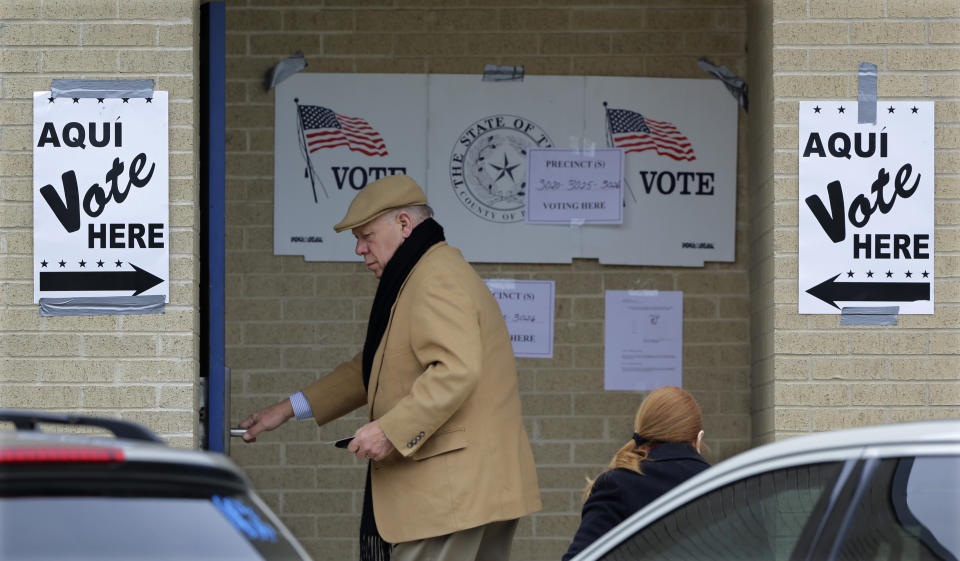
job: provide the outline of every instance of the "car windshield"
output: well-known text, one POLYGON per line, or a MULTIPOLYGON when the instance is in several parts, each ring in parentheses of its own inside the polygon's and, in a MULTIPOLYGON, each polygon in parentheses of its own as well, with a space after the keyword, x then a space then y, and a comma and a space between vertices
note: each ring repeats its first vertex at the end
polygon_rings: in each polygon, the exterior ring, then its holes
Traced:
POLYGON ((0 498, 0 560, 45 560, 64 559, 79 560, 130 559, 183 560, 191 559, 240 561, 270 559, 300 559, 293 547, 249 498, 242 495, 214 495, 207 497, 90 497, 66 496, 10 497, 0 498))

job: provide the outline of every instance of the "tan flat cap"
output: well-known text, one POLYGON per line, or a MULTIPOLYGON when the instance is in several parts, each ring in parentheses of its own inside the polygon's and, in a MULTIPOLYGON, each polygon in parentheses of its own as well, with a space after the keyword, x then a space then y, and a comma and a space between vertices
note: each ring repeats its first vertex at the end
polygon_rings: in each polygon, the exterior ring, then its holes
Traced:
POLYGON ((423 191, 413 179, 405 175, 392 175, 380 179, 364 187, 353 199, 344 218, 333 227, 337 233, 363 225, 393 209, 410 206, 427 205, 426 197, 423 191))

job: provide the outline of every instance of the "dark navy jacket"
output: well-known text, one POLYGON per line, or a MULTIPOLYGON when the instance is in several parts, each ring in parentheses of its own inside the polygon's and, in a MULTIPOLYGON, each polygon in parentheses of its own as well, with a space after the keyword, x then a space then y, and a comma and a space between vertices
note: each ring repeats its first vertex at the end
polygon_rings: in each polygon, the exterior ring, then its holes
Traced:
POLYGON ((674 487, 710 466, 693 447, 686 443, 670 442, 655 446, 641 465, 642 475, 626 469, 618 468, 605 472, 597 478, 583 507, 581 523, 563 560, 567 561, 609 530, 674 487))

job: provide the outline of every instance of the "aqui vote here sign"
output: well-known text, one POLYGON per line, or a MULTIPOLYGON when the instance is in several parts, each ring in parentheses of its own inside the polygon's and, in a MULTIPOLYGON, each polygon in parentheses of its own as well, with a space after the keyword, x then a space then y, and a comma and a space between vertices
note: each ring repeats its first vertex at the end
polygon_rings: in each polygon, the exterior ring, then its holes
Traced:
POLYGON ((799 103, 799 314, 835 314, 845 307, 898 306, 901 314, 934 314, 934 103, 912 101, 878 102, 876 124, 858 122, 858 103, 847 101, 804 101, 799 103))
POLYGON ((34 238, 34 303, 45 297, 59 298, 163 295, 169 303, 169 165, 167 92, 155 91, 151 98, 54 98, 50 92, 34 92, 33 162, 34 238))

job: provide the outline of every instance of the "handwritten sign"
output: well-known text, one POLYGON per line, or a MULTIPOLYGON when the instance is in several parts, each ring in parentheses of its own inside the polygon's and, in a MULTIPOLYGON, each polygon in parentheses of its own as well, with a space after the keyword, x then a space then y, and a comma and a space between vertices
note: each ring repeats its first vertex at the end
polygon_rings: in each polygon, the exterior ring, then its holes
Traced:
POLYGON ((508 329, 515 356, 533 358, 552 358, 553 352, 554 281, 540 281, 497 279, 486 279, 485 281, 499 304, 508 329))
POLYGON ((34 303, 43 297, 162 295, 169 301, 169 191, 168 92, 155 91, 152 98, 54 98, 50 92, 34 92, 33 162, 34 204, 34 303))
POLYGON ((605 354, 604 369, 606 390, 650 390, 665 386, 682 386, 683 318, 683 293, 679 291, 606 291, 605 312, 605 354))
POLYGON ((623 220, 623 179, 624 153, 622 149, 612 148, 588 150, 549 148, 532 148, 527 150, 527 192, 525 222, 529 224, 621 224, 623 220))
POLYGON ((803 101, 799 106, 799 314, 839 314, 842 307, 898 306, 901 314, 934 314, 934 102, 878 102, 876 124, 858 124, 856 101, 803 101))

